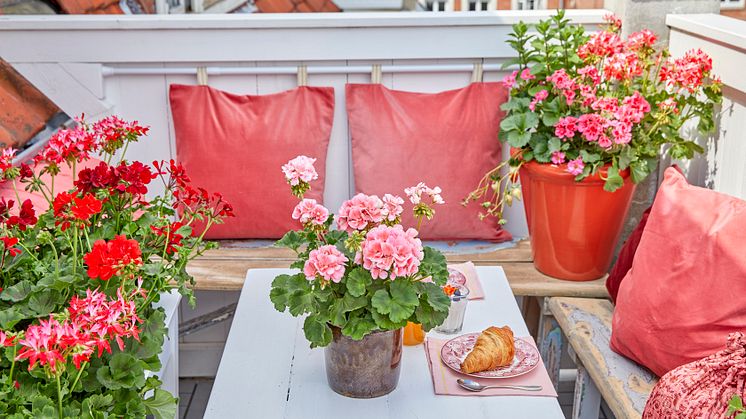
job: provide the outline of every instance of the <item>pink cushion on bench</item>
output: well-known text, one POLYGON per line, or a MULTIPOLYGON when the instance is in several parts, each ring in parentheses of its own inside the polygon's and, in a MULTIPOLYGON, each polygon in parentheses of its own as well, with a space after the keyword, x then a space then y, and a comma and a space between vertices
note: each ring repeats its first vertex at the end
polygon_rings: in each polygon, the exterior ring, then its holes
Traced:
POLYGON ((742 331, 746 322, 746 276, 746 201, 707 189, 689 185, 683 175, 673 168, 668 168, 655 200, 631 268, 620 285, 613 321, 611 344, 612 349, 647 367, 660 376, 674 368, 704 357, 721 348, 729 333, 742 331))
POLYGON ((330 136, 334 111, 334 89, 324 87, 303 87, 275 94, 254 96, 232 94, 204 86, 170 85, 170 99, 176 137, 177 158, 185 167, 194 184, 213 192, 221 192, 227 201, 233 205, 236 217, 227 219, 225 224, 213 226, 205 237, 213 239, 245 238, 266 239, 278 238, 298 225, 291 217, 292 210, 299 200, 293 197, 281 171, 281 166, 299 154, 317 158, 315 166, 320 178, 312 183, 312 190, 305 196, 321 202, 323 196, 327 149, 330 136))
MULTIPOLYGON (((368 194, 392 193, 402 195, 405 188, 423 181, 430 187, 441 186, 446 204, 436 206, 434 220, 424 223, 420 237, 433 240, 466 239, 501 241, 511 240, 510 234, 499 226, 493 217, 482 222, 478 217, 480 206, 475 202, 464 208, 460 203, 477 185, 484 174, 495 167, 501 159, 501 145, 497 137, 503 113, 499 107, 507 98, 507 91, 501 83, 474 83, 465 88, 433 94, 417 93, 391 90, 379 84, 348 84, 346 88, 347 109, 352 142, 352 152, 356 191, 368 194)), ((411 205, 407 205, 403 221, 405 226, 416 226, 411 211, 411 205)))

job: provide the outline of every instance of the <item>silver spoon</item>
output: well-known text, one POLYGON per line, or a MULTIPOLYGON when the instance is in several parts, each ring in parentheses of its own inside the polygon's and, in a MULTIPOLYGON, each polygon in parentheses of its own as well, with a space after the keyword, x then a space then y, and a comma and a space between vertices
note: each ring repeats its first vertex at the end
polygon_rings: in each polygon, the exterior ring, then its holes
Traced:
POLYGON ((464 379, 458 378, 457 382, 459 386, 467 390, 475 392, 480 392, 490 388, 499 389, 510 389, 530 391, 541 391, 543 386, 537 385, 490 385, 486 386, 479 383, 475 381, 468 379, 464 379))

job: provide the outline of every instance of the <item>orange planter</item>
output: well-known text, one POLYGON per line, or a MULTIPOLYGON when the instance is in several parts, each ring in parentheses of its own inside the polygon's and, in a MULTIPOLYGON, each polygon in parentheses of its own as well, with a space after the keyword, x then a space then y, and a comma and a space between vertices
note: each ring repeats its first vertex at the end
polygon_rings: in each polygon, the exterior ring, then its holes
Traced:
MULTIPOLYGON (((544 274, 564 280, 583 281, 600 278, 607 272, 629 208, 635 187, 626 171, 621 173, 625 186, 612 193, 603 190, 604 181, 598 173, 579 182, 574 181, 574 176, 565 171, 566 165, 553 165, 530 162, 523 165, 519 171, 535 268, 544 274)), ((599 173, 605 177, 605 169, 600 169, 599 173)))

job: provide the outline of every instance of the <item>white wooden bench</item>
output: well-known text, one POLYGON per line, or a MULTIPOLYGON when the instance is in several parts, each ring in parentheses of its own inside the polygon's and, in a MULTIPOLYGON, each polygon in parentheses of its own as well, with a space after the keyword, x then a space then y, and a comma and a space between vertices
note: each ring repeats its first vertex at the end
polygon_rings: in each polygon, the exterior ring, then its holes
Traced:
POLYGON ((640 418, 649 395, 658 379, 654 374, 630 360, 612 351, 609 347, 613 306, 610 301, 603 299, 575 298, 556 297, 548 299, 547 308, 566 336, 569 343, 568 351, 576 364, 578 372, 575 387, 575 397, 572 419, 598 418, 601 398, 606 402, 617 419, 640 418))

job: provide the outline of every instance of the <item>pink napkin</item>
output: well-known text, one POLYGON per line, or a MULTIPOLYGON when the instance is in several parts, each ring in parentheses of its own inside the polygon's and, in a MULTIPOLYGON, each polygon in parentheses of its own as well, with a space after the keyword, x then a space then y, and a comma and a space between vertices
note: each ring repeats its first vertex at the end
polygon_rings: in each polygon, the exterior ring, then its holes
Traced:
MULTIPOLYGON (((523 375, 512 378, 491 379, 485 378, 475 378, 456 372, 444 365, 440 358, 441 347, 448 341, 428 337, 425 342, 425 350, 433 382, 435 394, 440 395, 469 396, 537 396, 558 397, 542 361, 533 370, 523 375), (544 388, 540 391, 527 391, 504 389, 490 389, 480 392, 470 392, 459 387, 456 381, 458 378, 471 379, 485 385, 495 384, 516 385, 540 385, 544 388)), ((534 340, 530 337, 524 339, 535 345, 534 340)))
POLYGON ((466 277, 466 286, 469 290, 469 294, 468 299, 471 300, 484 299, 484 293, 474 264, 470 261, 465 263, 448 265, 449 268, 459 271, 466 277))

